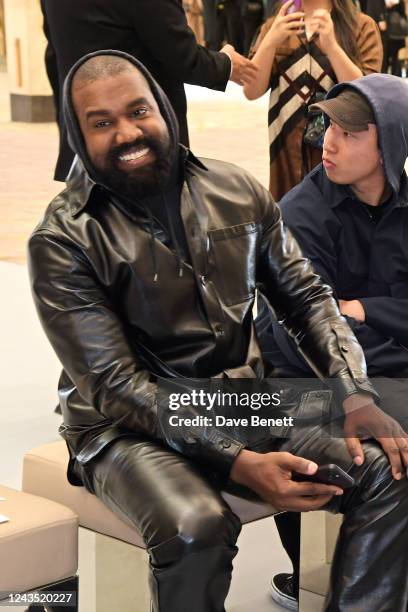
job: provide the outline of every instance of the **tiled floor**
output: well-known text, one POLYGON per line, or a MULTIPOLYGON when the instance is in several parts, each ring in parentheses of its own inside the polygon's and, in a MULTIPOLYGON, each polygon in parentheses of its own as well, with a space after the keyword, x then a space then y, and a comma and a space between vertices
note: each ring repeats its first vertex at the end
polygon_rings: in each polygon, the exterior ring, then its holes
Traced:
MULTIPOLYGON (((57 130, 54 124, 10 124, 9 117, 6 74, 0 72, 0 261, 0 285, 2 289, 0 328, 2 350, 0 354, 1 398, 0 421, 0 483, 19 488, 21 475, 21 459, 25 451, 34 446, 57 438, 56 430, 60 419, 52 411, 56 401, 56 388, 59 366, 42 332, 32 305, 25 263, 25 247, 27 238, 50 200, 62 187, 50 179, 57 149, 57 130)), ((266 115, 266 99, 253 103, 244 101, 239 88, 232 86, 225 95, 189 87, 189 115, 192 148, 196 154, 228 160, 249 169, 266 186, 268 177, 266 115)), ((245 527, 239 542, 241 551, 236 560, 233 583, 227 606, 228 612, 278 612, 281 608, 272 603, 268 594, 269 579, 275 572, 288 570, 289 562, 279 542, 273 518, 245 527)), ((321 598, 306 594, 302 602, 302 612, 318 612, 321 606, 321 598)), ((80 612, 97 612, 87 607, 87 593, 80 612)))

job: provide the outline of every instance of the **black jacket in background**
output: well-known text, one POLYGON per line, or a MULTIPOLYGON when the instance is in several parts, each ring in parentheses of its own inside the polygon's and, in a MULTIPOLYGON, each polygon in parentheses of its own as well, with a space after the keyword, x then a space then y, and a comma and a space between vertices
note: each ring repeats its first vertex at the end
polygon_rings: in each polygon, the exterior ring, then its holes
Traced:
POLYGON ((71 0, 64 2, 57 0, 40 0, 44 18, 44 29, 48 42, 45 60, 56 104, 60 130, 60 149, 54 179, 64 181, 70 168, 74 156, 67 143, 66 132, 59 106, 64 79, 72 65, 80 58, 90 52, 106 49, 118 49, 133 55, 145 65, 166 93, 176 113, 180 130, 180 141, 188 146, 188 132, 186 116, 187 108, 184 86, 185 82, 224 91, 229 79, 231 66, 230 60, 225 54, 208 51, 197 43, 194 34, 187 24, 181 0, 71 0))

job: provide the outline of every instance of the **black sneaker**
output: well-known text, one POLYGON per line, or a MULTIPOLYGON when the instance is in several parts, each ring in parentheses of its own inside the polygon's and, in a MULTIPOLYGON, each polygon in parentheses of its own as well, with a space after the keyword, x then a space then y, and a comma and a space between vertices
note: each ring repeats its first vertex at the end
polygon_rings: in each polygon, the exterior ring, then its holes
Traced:
POLYGON ((270 588, 272 599, 286 609, 296 612, 298 611, 298 602, 294 593, 293 574, 283 573, 279 573, 272 578, 270 588))

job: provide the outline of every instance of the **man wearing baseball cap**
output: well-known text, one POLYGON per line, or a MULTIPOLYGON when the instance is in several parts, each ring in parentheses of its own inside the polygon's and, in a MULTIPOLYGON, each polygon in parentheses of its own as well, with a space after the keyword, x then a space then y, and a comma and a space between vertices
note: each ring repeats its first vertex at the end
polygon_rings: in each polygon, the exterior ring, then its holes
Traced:
MULTIPOLYGON (((398 419, 405 429, 404 416, 408 385, 402 378, 408 377, 408 327, 406 320, 408 305, 408 194, 407 177, 404 167, 408 154, 408 85, 401 78, 376 73, 348 83, 336 84, 324 101, 311 105, 310 110, 324 113, 326 129, 323 148, 323 161, 280 201, 283 221, 292 231, 315 270, 333 290, 341 312, 353 330, 364 351, 370 377, 376 377, 374 383, 383 398, 382 408, 398 419)), ((314 375, 289 337, 264 304, 257 321, 257 330, 265 357, 284 376, 301 378, 314 375)), ((290 556, 295 569, 295 576, 279 574, 272 579, 272 595, 287 607, 295 610, 298 589, 299 517, 292 512, 278 517, 278 526, 283 543, 290 556)))

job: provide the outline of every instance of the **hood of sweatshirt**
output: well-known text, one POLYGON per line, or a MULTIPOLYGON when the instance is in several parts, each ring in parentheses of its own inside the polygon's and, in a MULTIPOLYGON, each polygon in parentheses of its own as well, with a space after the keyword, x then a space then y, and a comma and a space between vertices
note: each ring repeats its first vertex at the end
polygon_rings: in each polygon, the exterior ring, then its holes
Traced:
MULTIPOLYGON (((408 156, 408 84, 401 78, 385 74, 372 74, 353 81, 337 84, 328 92, 326 99, 334 98, 345 88, 350 88, 355 90, 365 97, 372 108, 375 116, 380 148, 384 164, 384 169, 387 180, 393 192, 399 193, 402 179, 406 176, 404 166, 408 156)), ((329 120, 325 114, 326 129, 329 120)))
MULTIPOLYGON (((72 100, 72 82, 75 74, 82 64, 94 57, 110 55, 111 56, 120 57, 128 61, 136 67, 143 75, 148 83, 159 108, 161 114, 165 121, 168 128, 170 140, 170 153, 172 165, 174 165, 179 154, 179 139, 177 119, 170 103, 166 95, 145 66, 130 54, 120 51, 108 49, 87 54, 78 60, 71 68, 64 82, 63 91, 63 111, 69 145, 81 161, 88 175, 93 182, 97 182, 95 170, 87 152, 84 140, 74 108, 72 100)), ((73 167, 74 167, 77 160, 74 160, 73 167)), ((69 181, 70 175, 67 180, 69 181)))

